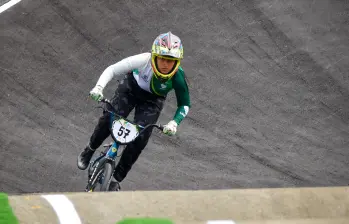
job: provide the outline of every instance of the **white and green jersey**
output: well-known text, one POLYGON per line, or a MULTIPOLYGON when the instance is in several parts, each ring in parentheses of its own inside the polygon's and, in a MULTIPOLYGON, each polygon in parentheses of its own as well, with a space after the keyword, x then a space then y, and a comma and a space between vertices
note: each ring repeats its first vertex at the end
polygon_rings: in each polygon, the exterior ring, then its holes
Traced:
POLYGON ((165 96, 173 89, 175 90, 175 94, 177 99, 177 109, 173 119, 179 124, 188 113, 190 105, 190 99, 188 87, 185 78, 185 74, 181 66, 176 73, 171 79, 164 83, 160 82, 153 74, 153 70, 151 64, 151 53, 143 53, 128 57, 106 68, 100 77, 96 85, 100 85, 104 88, 111 79, 116 76, 124 75, 131 72, 138 84, 140 88, 151 93, 161 96, 165 96))

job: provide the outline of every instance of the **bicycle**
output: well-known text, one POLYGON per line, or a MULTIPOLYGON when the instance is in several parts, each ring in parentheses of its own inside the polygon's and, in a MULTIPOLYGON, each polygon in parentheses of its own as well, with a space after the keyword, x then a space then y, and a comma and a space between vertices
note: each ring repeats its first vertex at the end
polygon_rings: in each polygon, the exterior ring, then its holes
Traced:
POLYGON ((84 192, 93 192, 99 182, 100 186, 100 191, 108 191, 111 180, 113 176, 114 170, 117 164, 116 159, 120 146, 125 146, 133 142, 146 130, 150 128, 157 128, 162 131, 164 127, 163 125, 154 124, 150 124, 144 127, 133 122, 126 118, 119 115, 108 99, 102 99, 100 102, 104 103, 105 107, 102 107, 104 111, 111 113, 111 120, 110 131, 113 142, 102 146, 106 148, 97 158, 89 163, 88 172, 88 182, 84 192))

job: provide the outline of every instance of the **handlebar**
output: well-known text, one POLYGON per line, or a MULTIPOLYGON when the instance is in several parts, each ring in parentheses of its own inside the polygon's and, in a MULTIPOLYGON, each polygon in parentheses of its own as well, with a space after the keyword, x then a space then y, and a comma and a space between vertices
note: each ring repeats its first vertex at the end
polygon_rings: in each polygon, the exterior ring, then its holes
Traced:
POLYGON ((103 107, 103 111, 104 110, 110 113, 111 113, 115 116, 119 118, 121 118, 133 124, 138 126, 139 127, 143 129, 139 132, 139 136, 140 135, 146 130, 149 128, 153 128, 153 127, 157 128, 162 131, 163 131, 164 126, 160 124, 149 124, 145 126, 146 127, 137 124, 122 116, 118 114, 117 114, 116 110, 108 99, 104 98, 99 101, 101 102, 109 106, 110 106, 111 110, 106 107, 103 107))

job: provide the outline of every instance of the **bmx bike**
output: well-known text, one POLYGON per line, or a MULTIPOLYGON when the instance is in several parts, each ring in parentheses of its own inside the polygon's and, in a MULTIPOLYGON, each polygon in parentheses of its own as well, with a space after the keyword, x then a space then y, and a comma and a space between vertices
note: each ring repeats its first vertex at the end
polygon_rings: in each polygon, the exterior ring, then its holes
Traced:
POLYGON ((84 192, 93 192, 99 183, 100 185, 100 191, 109 191, 109 187, 114 173, 115 168, 117 164, 116 160, 120 146, 125 146, 133 142, 146 130, 152 128, 157 128, 162 131, 164 126, 156 124, 149 124, 144 127, 133 122, 128 119, 123 117, 118 114, 108 99, 103 99, 99 102, 102 102, 104 106, 102 106, 103 110, 111 114, 110 131, 113 142, 102 146, 106 149, 100 153, 100 155, 89 163, 88 172, 88 182, 84 192))

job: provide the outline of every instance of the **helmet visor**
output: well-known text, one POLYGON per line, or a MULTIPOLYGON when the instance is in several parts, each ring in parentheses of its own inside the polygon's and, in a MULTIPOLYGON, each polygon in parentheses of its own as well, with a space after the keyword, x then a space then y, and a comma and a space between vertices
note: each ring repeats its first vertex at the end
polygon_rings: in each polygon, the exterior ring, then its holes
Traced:
POLYGON ((163 59, 175 61, 179 61, 179 59, 172 56, 164 55, 157 55, 155 56, 163 59))

